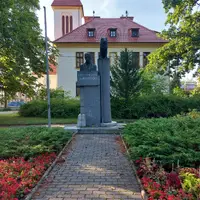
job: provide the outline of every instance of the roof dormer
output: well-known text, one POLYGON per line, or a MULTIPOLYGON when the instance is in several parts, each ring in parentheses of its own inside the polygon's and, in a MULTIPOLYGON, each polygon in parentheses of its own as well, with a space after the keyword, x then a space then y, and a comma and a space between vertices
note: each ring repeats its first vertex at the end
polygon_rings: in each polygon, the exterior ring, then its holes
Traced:
POLYGON ((131 36, 134 37, 139 37, 139 28, 132 28, 131 32, 131 36))
POLYGON ((87 34, 89 38, 95 37, 95 28, 88 28, 87 30, 87 34))
POLYGON ((114 38, 117 37, 117 28, 111 28, 110 27, 109 32, 110 37, 114 38))

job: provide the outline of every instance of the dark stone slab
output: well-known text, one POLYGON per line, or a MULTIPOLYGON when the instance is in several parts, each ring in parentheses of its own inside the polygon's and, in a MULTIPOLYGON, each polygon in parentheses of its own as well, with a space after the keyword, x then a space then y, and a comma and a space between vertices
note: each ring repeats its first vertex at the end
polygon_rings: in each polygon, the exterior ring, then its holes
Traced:
POLYGON ((100 108, 100 76, 99 76, 97 71, 83 72, 81 71, 77 73, 78 78, 77 76, 78 81, 77 82, 77 86, 80 87, 80 94, 81 114, 85 114, 86 120, 86 126, 90 127, 95 126, 100 126, 101 122, 100 115, 101 117, 100 108))
POLYGON ((110 93, 110 62, 109 58, 103 58, 105 59, 99 58, 98 61, 98 68, 101 79, 101 123, 110 123, 112 122, 111 113, 110 93))

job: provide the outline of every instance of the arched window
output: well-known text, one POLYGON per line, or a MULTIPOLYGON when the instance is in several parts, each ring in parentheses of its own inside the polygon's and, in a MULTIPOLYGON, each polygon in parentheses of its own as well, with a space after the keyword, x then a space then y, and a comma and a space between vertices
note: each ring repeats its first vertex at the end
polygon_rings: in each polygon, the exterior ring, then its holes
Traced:
POLYGON ((66 33, 69 33, 69 18, 70 17, 66 16, 66 33))
POLYGON ((62 33, 64 36, 65 32, 65 18, 66 17, 62 16, 62 33))
POLYGON ((73 18, 74 17, 70 16, 70 33, 73 29, 73 18))

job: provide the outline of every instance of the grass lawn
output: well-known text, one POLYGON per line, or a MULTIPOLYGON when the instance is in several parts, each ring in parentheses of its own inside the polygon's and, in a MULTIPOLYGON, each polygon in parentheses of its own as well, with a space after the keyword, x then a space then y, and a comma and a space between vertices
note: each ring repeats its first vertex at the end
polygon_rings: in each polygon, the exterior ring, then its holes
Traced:
MULTIPOLYGON (((20 116, 16 113, 17 114, 0 114, 0 126, 15 125, 39 125, 46 124, 48 123, 48 119, 44 118, 31 117, 29 118, 20 116)), ((62 119, 52 119, 52 124, 72 124, 77 123, 77 119, 74 118, 70 119, 66 119, 60 118, 62 119)))
MULTIPOLYGON (((0 112, 0 126, 4 126, 21 125, 43 125, 48 123, 48 119, 44 118, 32 117, 22 117, 17 114, 18 113, 10 114, 1 114, 0 112)), ((55 118, 53 119, 52 120, 52 124, 75 124, 77 123, 77 119, 75 118, 55 118)), ((117 119, 112 120, 115 121, 117 121, 119 123, 132 123, 136 120, 117 119)))

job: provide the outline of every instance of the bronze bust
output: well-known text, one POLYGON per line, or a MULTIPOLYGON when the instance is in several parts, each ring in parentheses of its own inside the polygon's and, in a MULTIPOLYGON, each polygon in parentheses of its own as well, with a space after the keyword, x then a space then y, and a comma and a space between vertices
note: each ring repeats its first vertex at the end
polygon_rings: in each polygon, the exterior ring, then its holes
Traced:
POLYGON ((104 59, 107 58, 108 45, 108 41, 107 38, 101 38, 100 45, 100 58, 104 59))
POLYGON ((86 53, 85 56, 85 58, 86 62, 80 66, 80 71, 90 72, 91 71, 97 71, 97 66, 92 63, 92 59, 90 53, 86 53))

